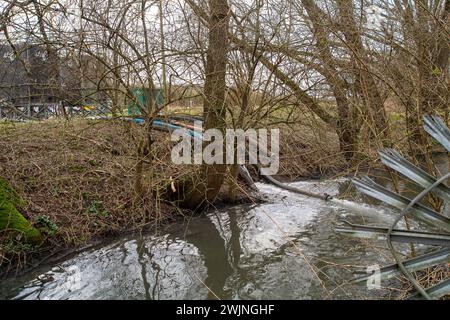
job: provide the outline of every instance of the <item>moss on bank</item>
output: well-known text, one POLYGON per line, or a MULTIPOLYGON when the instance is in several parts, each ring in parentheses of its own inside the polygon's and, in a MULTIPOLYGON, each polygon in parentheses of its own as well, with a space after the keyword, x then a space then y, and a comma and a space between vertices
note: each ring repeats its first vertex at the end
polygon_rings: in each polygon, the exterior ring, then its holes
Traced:
POLYGON ((22 237, 27 242, 34 244, 40 244, 42 241, 42 236, 39 230, 32 226, 30 222, 17 210, 18 206, 24 207, 25 202, 9 184, 4 178, 0 177, 0 232, 7 233, 7 237, 22 237))

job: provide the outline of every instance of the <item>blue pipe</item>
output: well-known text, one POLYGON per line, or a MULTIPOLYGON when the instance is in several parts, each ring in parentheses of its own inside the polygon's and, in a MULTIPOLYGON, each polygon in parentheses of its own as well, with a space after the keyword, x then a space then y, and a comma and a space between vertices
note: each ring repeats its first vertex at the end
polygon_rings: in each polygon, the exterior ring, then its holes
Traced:
MULTIPOLYGON (((165 121, 159 120, 153 120, 152 122, 152 126, 154 127, 168 129, 169 131, 173 131, 177 129, 185 129, 188 133, 191 136, 198 139, 203 140, 203 134, 200 132, 195 131, 191 129, 184 128, 180 126, 164 122, 165 121)), ((145 123, 145 119, 141 118, 122 118, 125 120, 132 121, 138 124, 143 124, 145 123)))
POLYGON ((197 138, 201 140, 203 139, 203 134, 199 132, 176 125, 167 123, 160 120, 153 120, 152 122, 152 126, 157 127, 163 128, 167 128, 168 130, 173 131, 177 129, 185 129, 192 137, 197 138))

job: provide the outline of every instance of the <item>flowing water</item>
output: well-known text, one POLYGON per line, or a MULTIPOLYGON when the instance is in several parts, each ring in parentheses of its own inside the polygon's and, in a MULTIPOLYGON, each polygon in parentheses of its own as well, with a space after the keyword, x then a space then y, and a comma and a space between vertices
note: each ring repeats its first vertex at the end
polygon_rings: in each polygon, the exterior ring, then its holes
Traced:
MULTIPOLYGON (((123 238, 103 247, 86 251, 58 265, 45 267, 25 276, 4 281, 0 286, 0 297, 20 299, 255 299, 365 299, 389 298, 387 289, 368 290, 366 284, 348 284, 357 269, 364 272, 368 266, 391 263, 391 258, 383 241, 363 241, 335 233, 334 228, 345 220, 360 224, 385 226, 395 218, 395 211, 379 203, 371 202, 360 196, 359 201, 337 200, 326 202, 292 193, 267 184, 258 184, 258 188, 269 198, 264 204, 245 204, 213 211, 205 215, 196 217, 153 235, 140 235, 123 238)), ((345 179, 297 182, 292 185, 312 191, 323 192, 337 196, 349 193, 349 182, 345 179)), ((382 282, 385 287, 390 283, 382 282)))

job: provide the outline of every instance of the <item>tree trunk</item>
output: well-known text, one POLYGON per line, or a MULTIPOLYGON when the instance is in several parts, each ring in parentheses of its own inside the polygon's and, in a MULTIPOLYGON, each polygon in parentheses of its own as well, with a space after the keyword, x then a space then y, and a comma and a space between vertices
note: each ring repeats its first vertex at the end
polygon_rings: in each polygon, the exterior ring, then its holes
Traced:
POLYGON ((340 150, 343 154, 345 159, 350 163, 353 159, 356 154, 357 149, 357 145, 358 129, 352 118, 350 109, 351 107, 346 99, 339 99, 337 95, 336 101, 338 109, 338 115, 336 123, 336 132, 338 136, 339 142, 339 146, 340 150))
POLYGON ((369 68, 369 61, 367 57, 367 53, 362 42, 360 31, 355 20, 355 12, 352 0, 338 0, 337 4, 340 16, 341 28, 345 38, 346 44, 352 56, 353 72, 357 90, 361 96, 366 107, 366 111, 369 122, 373 127, 372 135, 381 141, 382 146, 388 146, 390 142, 389 124, 381 95, 377 84, 369 68))
MULTIPOLYGON (((229 44, 228 37, 229 15, 229 8, 227 0, 209 0, 210 13, 209 22, 209 35, 206 68, 206 76, 204 88, 204 99, 203 103, 204 113, 204 121, 203 126, 205 130, 213 128, 225 131, 226 103, 225 98, 226 84, 225 80, 227 61, 227 55, 229 44)), ((185 206, 195 209, 206 205, 214 201, 218 194, 223 183, 226 168, 226 164, 219 164, 209 165, 203 164, 199 176, 195 178, 193 183, 182 204, 185 206)))
POLYGON ((328 17, 313 0, 301 0, 304 6, 312 23, 314 30, 314 34, 318 51, 317 53, 325 72, 322 73, 327 80, 335 98, 338 111, 336 119, 336 130, 339 140, 339 147, 345 158, 350 163, 356 153, 357 143, 357 136, 358 128, 352 116, 354 112, 353 107, 349 102, 346 95, 347 90, 345 80, 339 76, 340 73, 337 66, 336 60, 331 51, 329 37, 329 31, 326 27, 328 17))

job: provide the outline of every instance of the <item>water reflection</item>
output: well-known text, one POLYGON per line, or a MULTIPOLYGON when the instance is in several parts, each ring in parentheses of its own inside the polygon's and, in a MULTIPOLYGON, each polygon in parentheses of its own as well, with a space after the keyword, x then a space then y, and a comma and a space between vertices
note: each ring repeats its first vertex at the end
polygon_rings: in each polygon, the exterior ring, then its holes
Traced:
MULTIPOLYGON (((227 294, 224 290, 224 285, 226 280, 233 272, 233 268, 231 267, 226 248, 225 240, 221 236, 215 226, 209 218, 205 217, 188 224, 183 239, 187 244, 190 244, 196 247, 203 260, 203 264, 206 269, 206 277, 204 280, 204 284, 208 291, 207 299, 227 298, 227 294), (214 247, 214 251, 210 249, 214 247)), ((178 235, 176 234, 171 234, 170 237, 176 239, 178 235)), ((239 239, 239 234, 236 235, 239 239)))

